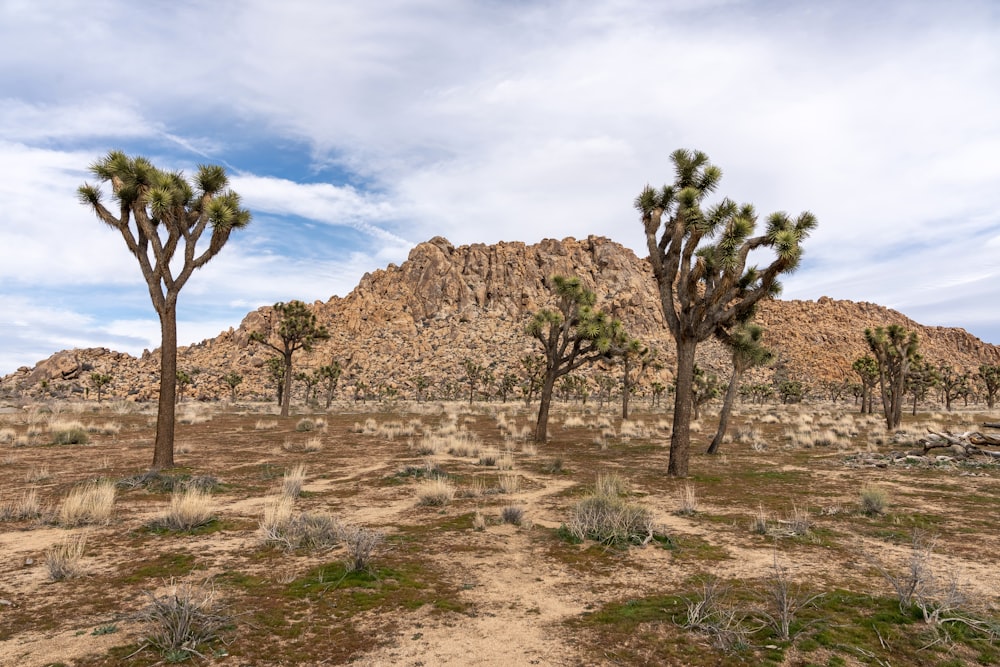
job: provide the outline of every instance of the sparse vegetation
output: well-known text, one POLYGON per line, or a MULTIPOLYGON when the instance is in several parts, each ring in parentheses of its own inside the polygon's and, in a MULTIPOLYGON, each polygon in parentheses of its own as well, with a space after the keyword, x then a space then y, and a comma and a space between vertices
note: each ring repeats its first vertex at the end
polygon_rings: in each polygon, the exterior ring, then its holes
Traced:
POLYGON ((82 559, 86 546, 87 539, 86 534, 81 534, 74 537, 68 537, 46 551, 45 562, 49 577, 53 581, 60 581, 78 576, 83 572, 82 559))
POLYGON ((58 511, 58 523, 65 527, 72 527, 87 524, 105 524, 111 521, 113 516, 116 497, 116 485, 108 479, 103 481, 88 483, 74 487, 63 500, 58 511))

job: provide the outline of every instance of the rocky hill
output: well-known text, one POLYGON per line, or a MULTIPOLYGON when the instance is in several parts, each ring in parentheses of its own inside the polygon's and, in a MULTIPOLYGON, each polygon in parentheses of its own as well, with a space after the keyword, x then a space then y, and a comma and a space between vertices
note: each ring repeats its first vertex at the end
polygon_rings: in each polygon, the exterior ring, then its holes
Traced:
MULTIPOLYGON (((537 348, 522 331, 531 313, 550 303, 549 280, 554 274, 577 275, 598 295, 598 306, 622 320, 630 332, 660 351, 665 364, 657 379, 669 382, 673 351, 648 263, 626 248, 603 237, 543 241, 535 246, 516 242, 456 247, 440 236, 414 247, 405 263, 366 274, 351 294, 312 305, 332 336, 309 353, 296 353, 296 370, 309 370, 336 360, 346 369, 338 393, 345 396, 359 380, 371 388, 393 388, 403 396, 413 395, 412 377, 425 374, 432 382, 431 395, 460 382, 466 357, 491 368, 496 376, 520 371, 519 359, 537 348)), ((849 365, 866 351, 862 335, 864 328, 896 323, 917 331, 925 359, 973 370, 983 363, 1000 364, 1000 347, 987 344, 961 329, 923 326, 897 312, 874 304, 836 301, 822 296, 818 301, 775 301, 764 304, 756 319, 767 328, 766 341, 778 354, 779 368, 817 388, 825 382, 854 379, 849 365)), ((155 399, 159 354, 147 352, 139 358, 101 348, 61 351, 32 368, 24 367, 0 380, 0 391, 9 396, 80 395, 86 392, 91 371, 112 375, 107 394, 137 400, 155 399)), ((275 323, 271 308, 250 312, 236 328, 179 350, 179 367, 194 376, 187 396, 210 399, 229 395, 221 377, 233 370, 245 378, 238 390, 242 397, 269 397, 273 394, 263 366, 273 352, 249 340, 253 331, 268 331, 275 323)), ((713 342, 700 347, 700 365, 728 374, 725 350, 713 342)), ((760 379, 766 379, 774 370, 761 371, 760 379)))

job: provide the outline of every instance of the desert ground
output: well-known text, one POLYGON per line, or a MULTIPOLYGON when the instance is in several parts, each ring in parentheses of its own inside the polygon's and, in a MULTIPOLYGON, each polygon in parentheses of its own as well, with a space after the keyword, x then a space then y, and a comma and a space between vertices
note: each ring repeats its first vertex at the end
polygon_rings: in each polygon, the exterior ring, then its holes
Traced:
POLYGON ((715 415, 707 412, 695 426, 690 478, 668 479, 669 413, 641 402, 624 422, 614 406, 556 403, 546 445, 531 444, 534 409, 518 403, 339 403, 281 419, 271 404, 183 403, 178 407, 177 468, 149 475, 156 408, 125 402, 7 404, 0 413, 0 662, 10 666, 207 664, 212 665, 936 665, 1000 664, 999 466, 982 457, 959 461, 943 450, 905 458, 928 429, 960 433, 1000 420, 1000 412, 971 409, 906 416, 901 431, 887 435, 880 415, 860 415, 851 403, 739 406, 719 456, 701 454, 715 429, 715 415), (582 510, 599 492, 637 517, 640 528, 581 538, 582 510), (114 494, 90 514, 73 503, 74 492, 101 487, 114 494), (200 622, 208 627, 201 635, 184 635, 200 622))

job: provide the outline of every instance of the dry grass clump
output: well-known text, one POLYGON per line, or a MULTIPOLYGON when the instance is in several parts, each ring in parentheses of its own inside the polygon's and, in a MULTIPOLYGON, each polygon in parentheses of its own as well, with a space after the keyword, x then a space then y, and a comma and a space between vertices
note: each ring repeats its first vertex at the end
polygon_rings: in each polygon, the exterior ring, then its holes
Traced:
POLYGON ((84 533, 75 537, 69 537, 45 551, 45 562, 49 577, 53 581, 60 581, 78 576, 83 573, 82 560, 86 545, 87 537, 84 533))
POLYGON ((211 493, 197 487, 190 487, 182 490, 174 491, 171 497, 170 505, 166 513, 154 521, 154 526, 177 531, 187 531, 210 523, 215 519, 214 506, 211 493))
MULTIPOLYGON (((377 426, 374 432, 375 435, 391 440, 397 437, 404 436, 412 436, 416 434, 421 422, 418 420, 412 420, 405 424, 398 421, 386 422, 377 426)), ((366 433, 368 422, 374 420, 366 420, 366 433)))
POLYGON ((121 423, 109 421, 102 424, 92 424, 88 425, 87 430, 91 433, 102 435, 115 435, 119 434, 122 428, 121 423))
POLYGON ((270 430, 274 429, 278 427, 278 420, 270 420, 260 419, 255 422, 254 429, 258 431, 265 430, 270 430))
POLYGON ((61 445, 74 444, 87 444, 89 440, 87 429, 79 422, 61 422, 56 424, 56 428, 50 428, 50 432, 53 444, 61 445))
POLYGON ((302 488, 306 478, 306 464, 300 463, 284 472, 282 483, 282 494, 291 498, 296 498, 301 494, 302 488))
POLYGON ((627 482, 616 473, 599 473, 596 478, 594 490, 594 495, 615 497, 627 495, 629 490, 627 482))
POLYGON ((417 491, 418 500, 420 505, 431 506, 442 506, 446 505, 454 499, 456 492, 455 486, 447 479, 438 477, 421 482, 418 486, 417 491))
POLYGON ((508 451, 504 451, 499 453, 496 460, 496 465, 499 470, 504 471, 514 470, 515 466, 515 460, 512 452, 508 451))
POLYGON ((888 494, 886 490, 874 485, 866 484, 862 486, 860 494, 860 501, 862 513, 868 516, 874 516, 884 514, 888 504, 888 494))
POLYGON ((17 437, 17 433, 15 429, 7 427, 0 429, 0 444, 11 444, 15 442, 17 437))
POLYGON ((750 529, 752 533, 763 535, 769 534, 770 526, 770 515, 766 512, 760 503, 757 512, 751 515, 750 524, 750 529))
POLYGON ((527 456, 533 456, 537 455, 538 449, 535 443, 526 441, 522 445, 520 449, 523 454, 527 456))
POLYGON ((233 618, 224 612, 224 607, 218 599, 214 589, 204 584, 183 583, 174 585, 171 591, 161 596, 156 596, 147 591, 149 603, 138 615, 146 627, 142 640, 146 646, 151 647, 160 652, 167 662, 181 662, 193 655, 207 659, 198 649, 219 639, 223 631, 232 625, 233 618))
POLYGON ((355 526, 349 526, 343 529, 341 537, 346 548, 345 567, 348 572, 361 571, 366 571, 370 569, 372 561, 377 550, 384 540, 385 536, 381 531, 355 526))
POLYGON ((181 410, 177 418, 179 423, 191 425, 205 423, 212 419, 211 413, 202 407, 194 405, 188 405, 181 410))
POLYGON ((462 486, 457 489, 456 494, 459 497, 480 497, 485 495, 490 491, 486 480, 482 477, 473 477, 470 483, 462 486))
POLYGON ((677 514, 684 516, 690 516, 697 513, 698 503, 695 490, 693 485, 685 483, 678 491, 678 505, 677 514))
POLYGON ((521 488, 521 476, 515 473, 502 473, 498 475, 498 488, 501 494, 515 494, 520 492, 521 488))
POLYGON ((640 420, 633 421, 629 420, 622 420, 619 431, 619 437, 624 440, 645 437, 646 433, 646 428, 644 422, 640 420))
POLYGON ((116 497, 116 487, 114 482, 110 480, 102 480, 81 485, 72 489, 63 500, 58 511, 58 523, 63 526, 70 527, 87 524, 106 524, 110 522, 114 512, 114 505, 116 497))
POLYGON ((586 422, 581 416, 575 415, 568 416, 563 422, 562 425, 562 429, 577 428, 582 428, 587 426, 586 422))
POLYGON ((25 475, 25 480, 30 483, 38 482, 47 479, 51 476, 50 470, 48 466, 44 465, 35 466, 33 465, 25 475))
POLYGON ((270 497, 265 502, 263 513, 258 525, 258 533, 263 543, 278 546, 290 551, 301 548, 309 548, 316 549, 329 548, 340 542, 343 527, 327 513, 317 512, 294 513, 294 501, 292 497, 283 494, 270 497))
POLYGON ((513 505, 506 505, 501 510, 501 520, 505 523, 519 526, 522 524, 524 517, 524 507, 513 505))
POLYGON ((654 535, 652 516, 649 510, 637 504, 628 502, 622 498, 616 496, 600 495, 595 493, 579 501, 573 507, 565 529, 577 540, 590 539, 608 545, 646 544, 654 535))
POLYGON ((302 446, 302 451, 308 453, 321 452, 324 446, 321 438, 317 436, 308 439, 302 446))
POLYGON ((0 504, 0 521, 17 521, 38 518, 43 513, 39 503, 37 489, 33 488, 29 488, 23 492, 22 496, 17 500, 0 504))

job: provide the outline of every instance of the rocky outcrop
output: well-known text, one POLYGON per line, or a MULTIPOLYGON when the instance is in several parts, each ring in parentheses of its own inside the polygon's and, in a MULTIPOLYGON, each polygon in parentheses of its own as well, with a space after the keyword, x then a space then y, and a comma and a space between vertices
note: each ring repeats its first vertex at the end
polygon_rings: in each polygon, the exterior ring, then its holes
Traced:
MULTIPOLYGON (((519 358, 537 350, 523 331, 530 314, 550 303, 549 281, 554 274, 576 275, 598 295, 598 306, 622 320, 631 332, 659 350, 665 363, 657 379, 669 382, 673 351, 648 263, 626 248, 605 238, 592 236, 585 239, 545 240, 533 246, 516 242, 456 247, 440 236, 415 247, 401 266, 392 265, 365 275, 350 294, 312 305, 332 336, 309 353, 301 352, 294 357, 297 369, 309 370, 337 359, 345 369, 340 392, 360 381, 371 387, 389 387, 409 396, 415 375, 427 375, 437 391, 462 381, 462 360, 467 357, 491 369, 496 377, 520 370, 519 358)), ((919 333, 922 354, 929 360, 973 370, 983 363, 1000 364, 1000 348, 985 343, 961 329, 922 326, 899 313, 874 304, 832 300, 824 296, 816 301, 772 301, 761 306, 757 320, 767 328, 766 342, 777 351, 780 368, 818 388, 824 382, 852 378, 851 362, 866 352, 862 332, 867 327, 898 323, 919 333)), ((156 397, 159 355, 153 351, 136 358, 101 348, 58 352, 33 368, 24 368, 0 381, 4 393, 25 395, 87 393, 90 372, 108 373, 113 379, 105 394, 145 401, 156 397)), ((187 395, 205 400, 229 395, 221 377, 233 370, 245 377, 238 391, 245 396, 271 396, 264 366, 272 351, 249 340, 252 331, 268 332, 274 325, 272 308, 267 307, 248 313, 238 327, 179 350, 179 365, 194 377, 187 395)), ((711 341, 699 348, 701 365, 728 373, 727 354, 719 345, 711 341)))

